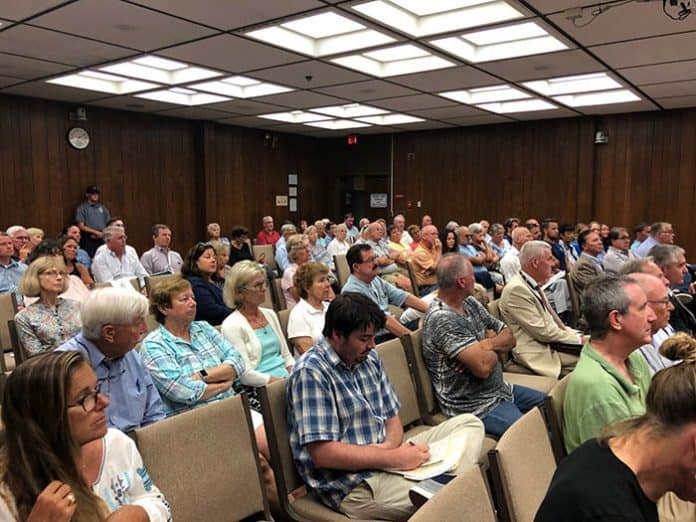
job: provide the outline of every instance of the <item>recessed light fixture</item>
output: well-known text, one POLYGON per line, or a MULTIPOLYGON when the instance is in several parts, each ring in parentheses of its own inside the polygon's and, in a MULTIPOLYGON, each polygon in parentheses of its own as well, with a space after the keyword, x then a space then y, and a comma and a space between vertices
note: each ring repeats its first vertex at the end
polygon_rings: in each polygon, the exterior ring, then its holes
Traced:
POLYGON ((366 123, 363 123, 350 120, 336 119, 329 119, 331 120, 326 120, 310 122, 304 124, 308 126, 316 127, 333 130, 337 130, 353 128, 369 127, 370 125, 366 123))
POLYGON ((481 104, 475 106, 499 114, 516 113, 557 109, 558 107, 544 100, 532 98, 533 99, 518 100, 481 104))
POLYGON ((547 96, 610 90, 623 87, 621 84, 603 72, 588 74, 551 78, 540 80, 525 82, 522 84, 528 88, 547 96))
POLYGON ((184 88, 175 87, 168 89, 149 92, 140 94, 134 96, 174 104, 189 106, 217 103, 231 100, 230 98, 196 91, 184 88))
POLYGON ((530 94, 508 85, 497 85, 486 87, 449 91, 438 93, 441 96, 466 104, 474 105, 484 103, 531 98, 530 94))
POLYGON ((330 117, 323 115, 297 110, 297 111, 274 113, 259 115, 256 117, 291 123, 304 123, 331 119, 330 117))
POLYGON ((274 84, 263 82, 250 78, 242 76, 234 76, 217 80, 189 85, 188 87, 217 94, 239 98, 249 98, 269 95, 292 91, 293 89, 274 84))
POLYGON ((584 94, 577 94, 554 96, 553 99, 565 105, 572 107, 579 107, 601 105, 625 103, 642 100, 641 98, 630 91, 626 89, 620 89, 618 90, 593 92, 584 94))
POLYGON ((355 103, 341 106, 333 106, 310 109, 311 111, 339 118, 353 118, 367 116, 371 116, 388 112, 386 110, 370 106, 355 103))
POLYGON ((109 73, 113 73, 134 78, 149 80, 167 84, 176 84, 190 82, 214 77, 223 75, 219 72, 193 66, 180 62, 150 55, 120 63, 100 68, 100 70, 109 73))
POLYGON ((376 0, 351 6, 353 9, 380 22, 413 36, 418 37, 453 31, 521 18, 523 14, 505 1, 499 0, 376 0))
POLYGON ((395 125, 419 122, 425 121, 424 119, 403 114, 393 113, 388 114, 356 118, 360 121, 376 125, 395 125))
POLYGON ((394 42, 394 38, 370 28, 345 16, 336 13, 332 11, 305 17, 247 32, 247 36, 291 50, 315 57, 341 53, 394 42))
POLYGON ((551 52, 567 49, 567 45, 551 35, 544 29, 534 22, 525 22, 498 28, 461 34, 457 36, 431 40, 430 43, 442 49, 470 62, 476 63, 551 52))
POLYGON ((367 52, 332 59, 331 61, 340 65, 347 67, 379 77, 385 77, 419 72, 455 66, 453 62, 432 54, 425 50, 412 44, 405 44, 367 52))
POLYGON ((63 76, 47 80, 47 83, 55 84, 114 94, 126 94, 161 87, 156 84, 132 79, 90 70, 85 70, 78 73, 63 76))

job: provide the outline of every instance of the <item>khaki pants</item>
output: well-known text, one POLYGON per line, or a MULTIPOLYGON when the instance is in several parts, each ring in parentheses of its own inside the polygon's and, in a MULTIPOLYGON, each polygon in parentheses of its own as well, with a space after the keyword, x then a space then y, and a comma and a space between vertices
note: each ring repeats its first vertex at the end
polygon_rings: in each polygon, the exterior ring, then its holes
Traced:
POLYGON ((696 504, 679 499, 674 493, 668 492, 657 502, 659 520, 662 522, 687 522, 696 520, 696 504))
MULTIPOLYGON (((409 498, 409 490, 417 483, 406 479, 401 475, 378 471, 372 477, 355 488, 345 497, 338 509, 350 518, 392 520, 397 521, 406 520, 412 515, 415 509, 409 498)), ((467 433, 467 445, 459 464, 453 473, 457 474, 478 461, 485 432, 482 422, 475 416, 468 414, 463 414, 454 417, 426 431, 420 433, 410 439, 419 444, 437 441, 461 430, 467 433)))

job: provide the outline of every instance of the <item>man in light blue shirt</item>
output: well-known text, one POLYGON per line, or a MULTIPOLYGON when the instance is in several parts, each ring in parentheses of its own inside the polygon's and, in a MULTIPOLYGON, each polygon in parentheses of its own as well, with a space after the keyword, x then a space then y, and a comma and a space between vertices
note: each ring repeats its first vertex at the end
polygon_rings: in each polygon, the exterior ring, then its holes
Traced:
POLYGON ((80 351, 89 362, 96 374, 101 392, 108 396, 110 403, 106 412, 108 425, 125 432, 150 424, 165 418, 162 400, 138 352, 133 350, 146 332, 145 318, 148 312, 148 303, 145 297, 128 289, 114 288, 103 288, 91 292, 81 310, 82 332, 57 349, 63 351, 80 351))
POLYGON ((28 268, 25 264, 12 259, 14 250, 12 240, 5 232, 0 232, 0 293, 14 292, 16 296, 18 304, 22 304, 22 297, 18 290, 19 282, 24 272, 28 268))
POLYGON ((650 236, 634 249, 634 253, 640 257, 647 257, 652 247, 658 244, 673 244, 675 235, 672 225, 666 222, 656 222, 651 225, 650 232, 650 236))
POLYGON ((276 250, 275 257, 279 272, 280 277, 290 264, 286 244, 287 239, 291 236, 297 233, 296 227, 291 224, 285 224, 280 228, 281 238, 277 241, 275 246, 276 250))

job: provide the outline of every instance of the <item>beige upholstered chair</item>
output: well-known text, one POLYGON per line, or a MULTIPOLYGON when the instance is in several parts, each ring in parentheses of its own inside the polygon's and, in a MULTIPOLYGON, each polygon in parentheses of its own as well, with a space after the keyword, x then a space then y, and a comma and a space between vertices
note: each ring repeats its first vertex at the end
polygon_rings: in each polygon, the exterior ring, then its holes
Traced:
POLYGON ((17 303, 15 294, 11 292, 0 294, 0 346, 2 349, 2 357, 0 357, 0 369, 4 373, 13 370, 20 361, 15 361, 15 355, 12 348, 13 344, 8 321, 13 320, 17 310, 17 303))
POLYGON ((548 393, 544 405, 544 409, 551 437, 551 442, 557 464, 567 455, 564 443, 562 425, 563 427, 562 411, 565 392, 572 373, 562 378, 548 393))
POLYGON ((345 284, 347 280, 351 273, 345 254, 339 254, 334 256, 334 262, 335 270, 338 281, 338 285, 342 288, 345 284))
POLYGON ((273 271, 279 275, 283 275, 278 273, 278 268, 275 260, 274 247, 273 245, 252 245, 252 252, 255 259, 258 260, 263 253, 264 255, 264 263, 273 271))
POLYGON ((258 389, 258 395, 261 403, 264 422, 271 458, 271 466, 274 471, 276 485, 280 504, 284 514, 288 520, 299 522, 323 521, 328 522, 345 522, 351 519, 341 513, 334 511, 326 506, 311 493, 297 498, 291 503, 288 498, 289 494, 304 485, 297 471, 295 466, 289 441, 287 418, 287 411, 286 380, 280 380, 258 389))
POLYGON ((416 297, 420 297, 420 293, 418 288, 417 281, 415 275, 415 269, 411 261, 406 261, 406 267, 411 284, 413 293, 416 297))
POLYGON ((277 278, 272 280, 272 288, 274 297, 275 307, 276 311, 287 309, 287 303, 282 289, 281 282, 282 282, 281 278, 277 278))
POLYGON ((288 338, 288 334, 287 330, 288 326, 290 310, 286 309, 277 312, 277 314, 283 335, 284 335, 287 341, 288 338))
POLYGON ((28 353, 24 349, 19 341, 19 337, 15 321, 10 319, 7 323, 7 326, 11 341, 11 346, 15 364, 18 365, 20 364, 28 358, 28 353))
POLYGON ((257 457, 258 451, 252 426, 246 396, 240 395, 212 403, 166 419, 135 431, 134 438, 153 481, 160 489, 171 506, 173 520, 217 522, 240 520, 259 512, 270 521, 270 513, 257 457))
POLYGON ((535 408, 516 421, 501 437, 495 449, 489 453, 489 458, 494 487, 500 500, 499 515, 501 521, 522 522, 532 521, 547 491, 556 467, 556 462, 548 435, 547 427, 540 409, 535 408))
POLYGON ((264 302, 259 306, 275 310, 275 305, 273 297, 272 283, 266 278, 265 282, 266 286, 264 294, 264 302))
POLYGON ((496 517, 481 469, 477 466, 472 466, 464 472, 461 473, 421 507, 408 521, 413 522, 429 522, 453 520, 455 519, 460 522, 496 522, 496 517))

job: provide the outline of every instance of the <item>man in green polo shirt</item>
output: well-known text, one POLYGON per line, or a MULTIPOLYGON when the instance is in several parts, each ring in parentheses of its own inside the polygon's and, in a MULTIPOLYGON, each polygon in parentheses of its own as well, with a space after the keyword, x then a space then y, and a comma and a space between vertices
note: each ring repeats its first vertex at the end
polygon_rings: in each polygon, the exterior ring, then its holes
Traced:
POLYGON ((651 340, 651 324, 656 318, 644 291, 635 279, 625 276, 602 276, 588 286, 583 296, 582 310, 588 324, 591 336, 590 340, 584 347, 577 365, 570 378, 564 398, 563 411, 563 429, 565 446, 569 453, 588 439, 597 437, 606 425, 643 414, 645 410, 645 399, 651 378, 650 371, 644 359, 637 349, 651 340))

